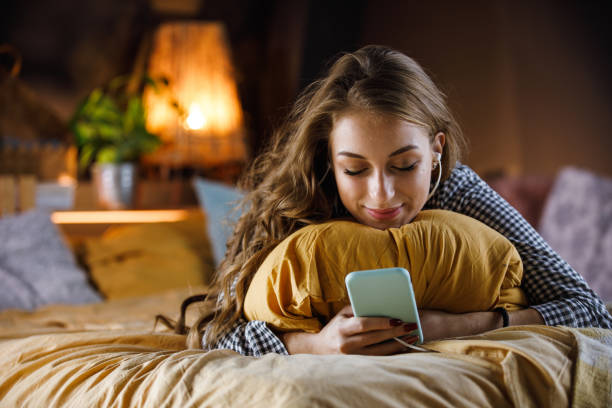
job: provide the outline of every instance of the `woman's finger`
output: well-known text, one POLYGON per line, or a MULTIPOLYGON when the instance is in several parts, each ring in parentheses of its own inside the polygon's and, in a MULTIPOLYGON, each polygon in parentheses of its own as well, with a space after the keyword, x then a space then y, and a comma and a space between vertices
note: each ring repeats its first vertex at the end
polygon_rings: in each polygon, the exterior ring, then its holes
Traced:
POLYGON ((393 339, 395 337, 400 337, 408 335, 414 330, 416 329, 416 324, 409 324, 388 329, 365 332, 345 337, 345 342, 350 349, 358 349, 371 346, 377 344, 393 339))
POLYGON ((344 335, 349 336, 361 333, 392 329, 397 329, 396 331, 400 333, 404 330, 407 332, 416 329, 416 323, 406 323, 396 319, 391 319, 384 317, 355 317, 346 321, 341 330, 344 335))
MULTIPOLYGON (((396 354, 405 352, 410 349, 393 339, 391 339, 384 342, 375 344, 370 346, 359 349, 358 354, 369 355, 380 355, 378 356, 396 354)), ((402 338, 403 341, 409 344, 415 344, 419 337, 414 336, 410 336, 402 338)))

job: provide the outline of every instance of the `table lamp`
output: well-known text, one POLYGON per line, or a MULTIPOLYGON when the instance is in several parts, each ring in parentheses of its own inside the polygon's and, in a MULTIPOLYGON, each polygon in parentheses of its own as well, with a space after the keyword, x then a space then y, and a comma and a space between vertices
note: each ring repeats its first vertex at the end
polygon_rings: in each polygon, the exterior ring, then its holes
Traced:
POLYGON ((147 73, 153 78, 166 78, 169 86, 156 90, 149 86, 145 91, 144 99, 147 110, 147 129, 160 136, 165 145, 145 161, 172 166, 214 167, 228 162, 244 162, 247 156, 244 134, 243 114, 239 98, 227 40, 223 23, 217 22, 182 21, 161 24, 154 35, 147 73), (176 101, 174 105, 168 101, 176 101))

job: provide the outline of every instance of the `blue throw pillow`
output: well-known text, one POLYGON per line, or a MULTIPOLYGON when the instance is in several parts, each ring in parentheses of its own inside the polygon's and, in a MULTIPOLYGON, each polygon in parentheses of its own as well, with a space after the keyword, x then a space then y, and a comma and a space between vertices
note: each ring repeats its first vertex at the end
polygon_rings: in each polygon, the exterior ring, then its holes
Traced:
POLYGON ((226 250, 226 244, 232 233, 232 227, 241 214, 236 209, 238 201, 244 196, 238 189, 225 184, 196 177, 193 183, 194 188, 199 201, 206 215, 207 232, 211 241, 215 263, 218 266, 224 255, 226 250))

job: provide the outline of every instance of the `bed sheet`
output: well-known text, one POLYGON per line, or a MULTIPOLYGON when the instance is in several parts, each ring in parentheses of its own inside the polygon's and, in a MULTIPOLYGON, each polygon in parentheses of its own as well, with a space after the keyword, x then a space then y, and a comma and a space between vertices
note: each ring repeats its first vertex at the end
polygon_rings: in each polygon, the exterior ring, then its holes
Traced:
POLYGON ((296 355, 288 356, 270 354, 260 358, 246 357, 227 350, 187 350, 184 337, 162 328, 152 329, 155 313, 172 315, 184 297, 199 291, 195 288, 187 291, 175 291, 158 296, 79 306, 49 306, 34 312, 6 311, 0 314, 0 407, 29 406, 115 406, 128 407, 151 406, 254 406, 278 407, 347 406, 410 406, 555 407, 573 404, 577 406, 610 406, 612 340, 612 330, 570 329, 559 327, 527 326, 506 328, 471 337, 429 343, 438 353, 412 353, 385 357, 296 355))

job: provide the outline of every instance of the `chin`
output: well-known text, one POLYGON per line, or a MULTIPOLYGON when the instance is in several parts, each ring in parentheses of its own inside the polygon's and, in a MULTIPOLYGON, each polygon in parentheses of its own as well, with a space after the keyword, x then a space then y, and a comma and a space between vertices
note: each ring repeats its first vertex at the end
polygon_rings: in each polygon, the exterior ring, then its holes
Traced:
POLYGON ((373 220, 368 219, 367 221, 361 220, 359 220, 360 223, 376 229, 383 230, 385 230, 389 228, 398 228, 405 224, 399 221, 394 221, 392 220, 387 222, 383 221, 373 220))

